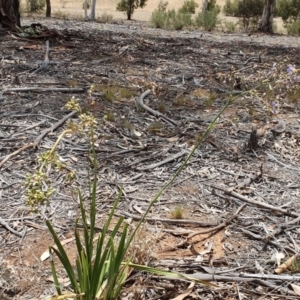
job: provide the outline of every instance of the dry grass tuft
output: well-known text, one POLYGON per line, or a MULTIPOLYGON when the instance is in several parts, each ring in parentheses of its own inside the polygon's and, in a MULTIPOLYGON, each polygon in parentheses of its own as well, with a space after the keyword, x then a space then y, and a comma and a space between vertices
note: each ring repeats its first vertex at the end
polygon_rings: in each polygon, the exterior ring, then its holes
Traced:
POLYGON ((149 261, 154 258, 153 252, 154 254, 154 248, 156 237, 151 234, 146 228, 146 224, 143 224, 138 230, 127 252, 127 257, 130 258, 131 262, 142 265, 149 265, 149 261))
POLYGON ((183 218, 184 210, 181 206, 177 206, 169 213, 171 214, 171 218, 176 219, 181 219, 183 218))

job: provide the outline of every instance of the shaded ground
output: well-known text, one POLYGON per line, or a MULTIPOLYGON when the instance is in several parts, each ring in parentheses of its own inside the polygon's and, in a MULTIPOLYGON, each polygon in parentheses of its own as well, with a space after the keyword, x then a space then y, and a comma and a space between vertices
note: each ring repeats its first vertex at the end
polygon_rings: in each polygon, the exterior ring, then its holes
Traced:
MULTIPOLYGON (((5 161, 8 155, 35 141, 40 134, 68 114, 64 106, 72 96, 78 98, 84 109, 93 112, 99 123, 96 139, 99 168, 98 211, 98 227, 106 215, 121 186, 125 190, 118 211, 132 224, 138 219, 160 187, 168 181, 215 116, 231 95, 241 95, 219 119, 215 127, 178 178, 151 211, 148 222, 139 237, 142 245, 136 242, 144 259, 154 265, 212 279, 211 272, 217 273, 222 268, 230 269, 218 282, 218 288, 213 290, 197 285, 184 299, 284 299, 294 299, 296 295, 289 284, 299 282, 299 275, 293 280, 273 275, 275 263, 269 261, 276 251, 284 253, 287 258, 299 251, 299 221, 288 223, 297 218, 300 204, 299 195, 299 147, 300 131, 298 98, 284 92, 285 86, 272 92, 261 86, 256 94, 241 94, 260 83, 263 78, 274 79, 279 71, 284 73, 289 63, 299 68, 299 39, 285 36, 243 35, 217 35, 200 32, 177 33, 150 29, 136 22, 119 25, 57 21, 50 24, 43 21, 51 29, 35 26, 41 32, 36 38, 0 36, 1 80, 0 102, 1 184, 1 223, 0 232, 1 258, 4 265, 0 285, 3 299, 40 299, 53 292, 48 260, 41 262, 40 257, 52 242, 45 226, 45 219, 51 220, 63 241, 71 238, 78 207, 75 191, 79 187, 87 194, 87 144, 84 137, 68 136, 63 139, 58 152, 61 159, 68 167, 59 175, 53 170, 48 171, 56 190, 50 204, 35 215, 25 206, 25 175, 38 169, 37 156, 53 145, 63 126, 45 136, 34 150, 31 146, 5 161), (163 114, 159 118, 140 108, 137 101, 148 88, 152 91, 144 100, 145 105, 163 114), (45 54, 45 43, 41 36, 50 36, 50 64, 45 68, 40 68, 45 54), (248 147, 252 128, 257 128, 258 147, 248 147), (69 184, 65 181, 68 171, 76 168, 77 181, 69 184), (183 209, 183 221, 172 219, 172 212, 178 207, 183 209), (94 89, 91 95, 87 92, 93 83, 94 89), (231 220, 238 208, 243 209, 231 220), (242 281, 247 276, 252 280, 242 281)), ((184 282, 174 282, 136 274, 128 283, 121 299, 138 299, 131 292, 136 291, 142 299, 173 299, 189 286, 184 282)), ((71 241, 66 247, 74 257, 73 245, 71 241)))

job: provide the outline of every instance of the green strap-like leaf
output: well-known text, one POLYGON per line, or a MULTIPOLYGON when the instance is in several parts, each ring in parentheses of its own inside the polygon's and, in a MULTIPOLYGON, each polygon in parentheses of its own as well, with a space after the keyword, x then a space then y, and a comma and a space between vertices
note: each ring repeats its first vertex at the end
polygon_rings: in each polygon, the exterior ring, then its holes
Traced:
POLYGON ((68 275, 75 292, 79 292, 78 287, 73 269, 68 257, 61 243, 52 226, 50 222, 47 219, 46 224, 54 240, 54 242, 57 248, 51 247, 51 248, 56 254, 63 265, 68 275))

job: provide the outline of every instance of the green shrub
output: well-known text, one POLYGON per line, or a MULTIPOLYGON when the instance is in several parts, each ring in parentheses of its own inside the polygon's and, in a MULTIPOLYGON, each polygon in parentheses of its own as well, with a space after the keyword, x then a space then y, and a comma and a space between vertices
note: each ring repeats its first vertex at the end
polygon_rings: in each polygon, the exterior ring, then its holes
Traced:
MULTIPOLYGON (((277 11, 279 16, 281 16, 282 20, 283 20, 286 27, 288 27, 289 26, 300 18, 300 0, 279 0, 277 4, 277 11)), ((297 23, 296 25, 293 26, 297 26, 297 23)))
POLYGON ((264 1, 258 0, 246 0, 248 1, 242 0, 236 0, 230 1, 232 0, 226 0, 226 2, 223 8, 223 13, 228 16, 241 17, 246 17, 261 16, 263 11, 264 5, 264 1))
POLYGON ((166 1, 160 0, 160 2, 159 2, 157 10, 160 11, 164 11, 165 12, 168 5, 168 2, 166 1))
POLYGON ((122 11, 126 13, 128 21, 129 20, 131 20, 132 14, 133 14, 135 9, 140 8, 138 7, 143 8, 146 4, 147 0, 120 0, 120 1, 117 5, 116 10, 118 11, 122 11))
POLYGON ((198 5, 194 0, 185 0, 184 4, 178 11, 174 10, 166 10, 168 2, 160 1, 157 9, 154 10, 150 19, 150 23, 154 28, 182 30, 184 28, 189 27, 193 25, 192 15, 195 11, 195 10, 198 5))
POLYGON ((232 16, 240 18, 239 22, 243 28, 248 29, 252 27, 257 27, 260 19, 263 12, 264 5, 264 1, 258 0, 236 0, 230 1, 232 0, 226 0, 226 2, 223 8, 223 13, 227 16, 232 16))
POLYGON ((226 0, 225 5, 223 7, 223 11, 224 15, 229 16, 235 16, 235 15, 237 11, 237 9, 238 1, 236 0, 230 1, 232 0, 226 0))
POLYGON ((213 10, 205 10, 207 11, 203 14, 202 12, 199 12, 195 19, 195 23, 197 27, 201 27, 208 31, 209 31, 213 30, 216 26, 218 22, 218 16, 219 10, 217 9, 213 10))
POLYGON ((111 23, 113 20, 113 15, 109 14, 108 14, 104 12, 104 13, 101 14, 97 19, 99 23, 111 23))
POLYGON ((216 4, 216 0, 209 0, 207 4, 206 11, 216 11, 217 13, 218 14, 219 14, 221 10, 220 6, 216 4))
POLYGON ((171 21, 171 22, 173 29, 178 30, 182 30, 183 28, 190 27, 193 23, 192 19, 191 14, 187 13, 182 13, 178 11, 172 16, 171 21))
POLYGON ((44 0, 26 0, 27 11, 30 12, 41 12, 44 8, 46 4, 46 1, 44 0))
POLYGON ((67 11, 61 11, 60 9, 57 11, 53 12, 53 14, 51 14, 57 18, 66 20, 67 19, 70 17, 70 13, 67 11))
POLYGON ((221 10, 220 6, 216 4, 216 0, 209 0, 207 4, 207 6, 204 12, 203 11, 198 13, 198 14, 195 18, 195 25, 198 27, 202 27, 206 30, 210 31, 214 29, 216 26, 218 22, 218 14, 219 14, 221 10))
POLYGON ((150 19, 150 23, 153 27, 163 29, 165 29, 165 24, 167 13, 164 11, 157 9, 155 10, 154 10, 152 14, 150 19))
POLYGON ((292 23, 292 24, 287 27, 288 34, 296 35, 300 35, 300 20, 296 20, 296 21, 292 23))
POLYGON ((224 24, 226 32, 228 33, 232 33, 236 31, 236 25, 238 25, 234 22, 230 21, 226 21, 222 24, 224 24))
POLYGON ((178 11, 179 13, 186 14, 195 14, 196 10, 196 9, 199 5, 193 0, 185 0, 182 6, 178 11))
POLYGON ((191 14, 185 13, 181 13, 178 11, 173 10, 163 11, 157 9, 152 13, 151 17, 150 22, 152 26, 156 28, 181 30, 186 27, 192 26, 193 24, 191 14))

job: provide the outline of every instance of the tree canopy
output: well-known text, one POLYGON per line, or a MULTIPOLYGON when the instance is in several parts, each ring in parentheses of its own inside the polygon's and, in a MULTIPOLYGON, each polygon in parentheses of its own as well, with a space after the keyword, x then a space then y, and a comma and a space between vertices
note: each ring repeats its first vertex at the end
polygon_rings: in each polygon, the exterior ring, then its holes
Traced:
POLYGON ((135 9, 139 7, 142 8, 146 5, 147 0, 121 0, 118 4, 116 8, 119 11, 123 11, 126 13, 128 21, 129 20, 131 20, 131 17, 135 9))

